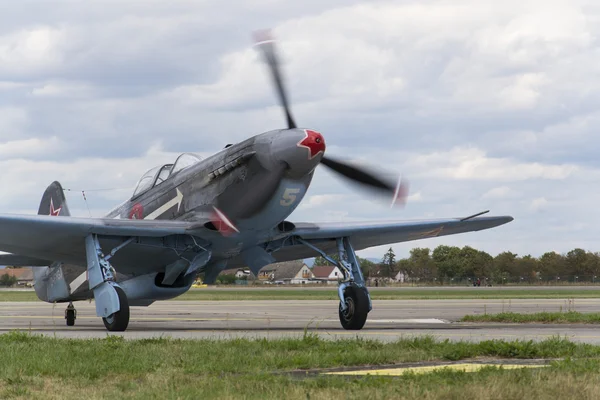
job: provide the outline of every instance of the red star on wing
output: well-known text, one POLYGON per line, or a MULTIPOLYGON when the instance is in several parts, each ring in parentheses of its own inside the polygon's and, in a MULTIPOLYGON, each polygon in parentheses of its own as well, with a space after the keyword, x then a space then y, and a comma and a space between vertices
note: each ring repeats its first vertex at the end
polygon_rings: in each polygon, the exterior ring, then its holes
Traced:
POLYGON ((62 208, 62 206, 56 209, 54 209, 53 201, 51 197, 50 204, 50 211, 49 215, 52 216, 57 216, 59 215, 62 208))
POLYGON ((311 130, 305 130, 306 137, 301 140, 297 145, 299 147, 303 147, 308 149, 308 159, 311 160, 319 154, 324 152, 326 147, 325 142, 322 135, 318 132, 311 130))

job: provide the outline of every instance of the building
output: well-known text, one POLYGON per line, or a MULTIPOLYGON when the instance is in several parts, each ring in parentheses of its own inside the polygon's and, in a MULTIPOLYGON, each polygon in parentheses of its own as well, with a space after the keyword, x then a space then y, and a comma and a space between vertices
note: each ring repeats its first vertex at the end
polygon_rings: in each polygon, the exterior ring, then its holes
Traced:
POLYGON ((0 271, 0 275, 9 274, 7 275, 13 276, 17 278, 17 285, 22 286, 33 287, 33 271, 31 267, 23 267, 21 268, 5 268, 0 271))
POLYGON ((264 281, 269 281, 274 283, 293 284, 303 284, 310 283, 311 280, 314 279, 314 275, 310 268, 301 260, 277 263, 270 264, 264 267, 259 271, 259 280, 264 281))
POLYGON ((327 284, 337 284, 339 280, 343 278, 343 275, 341 271, 338 266, 328 265, 323 266, 313 266, 312 272, 316 280, 323 282, 327 284))
POLYGON ((405 272, 401 271, 400 271, 395 275, 394 280, 397 282, 404 283, 408 281, 408 276, 405 272))
POLYGON ((235 274, 235 276, 239 279, 243 279, 243 278, 247 279, 251 279, 251 271, 248 269, 238 269, 238 270, 235 274))

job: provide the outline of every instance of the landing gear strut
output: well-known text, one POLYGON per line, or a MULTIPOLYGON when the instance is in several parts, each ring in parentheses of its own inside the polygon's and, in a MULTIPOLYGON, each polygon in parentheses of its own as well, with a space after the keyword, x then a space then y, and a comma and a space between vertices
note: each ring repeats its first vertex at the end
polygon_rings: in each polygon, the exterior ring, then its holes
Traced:
POLYGON ((126 294, 123 290, 115 281, 114 275, 115 275, 114 269, 108 261, 115 252, 131 241, 131 239, 116 248, 107 256, 103 255, 98 238, 95 234, 91 234, 86 237, 86 249, 88 280, 90 289, 93 290, 96 307, 96 312, 97 316, 102 317, 105 327, 110 331, 124 331, 127 327, 129 322, 130 314, 129 306, 126 294))
POLYGON ((317 247, 306 241, 299 239, 301 243, 311 248, 319 253, 328 261, 333 264, 338 266, 344 275, 338 288, 338 295, 340 299, 339 312, 339 317, 342 327, 347 330, 358 330, 362 329, 372 308, 372 304, 357 257, 348 237, 336 239, 339 258, 339 263, 334 260, 317 247))
POLYGON ((76 310, 72 302, 70 302, 65 311, 65 315, 66 323, 67 326, 74 326, 75 324, 76 314, 76 310))

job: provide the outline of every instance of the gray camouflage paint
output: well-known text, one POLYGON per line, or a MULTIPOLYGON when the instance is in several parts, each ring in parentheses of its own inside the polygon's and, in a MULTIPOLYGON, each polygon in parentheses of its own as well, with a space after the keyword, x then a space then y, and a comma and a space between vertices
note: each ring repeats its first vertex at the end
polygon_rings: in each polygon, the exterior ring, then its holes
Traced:
MULTIPOLYGON (((206 224, 215 212, 213 206, 219 207, 228 218, 235 217, 233 222, 240 233, 233 237, 221 236, 209 243, 204 243, 211 253, 210 262, 196 272, 203 271, 215 277, 226 265, 226 261, 240 255, 240 253, 274 239, 274 229, 292 213, 304 197, 323 152, 312 155, 310 150, 298 145, 308 136, 304 129, 289 129, 267 132, 231 146, 176 173, 150 189, 131 198, 108 213, 106 218, 133 219, 176 220, 206 224), (260 207, 242 218, 236 218, 236 206, 244 205, 244 196, 252 191, 277 170, 282 163, 286 166, 282 175, 278 175, 271 194, 260 199, 260 207), (167 204, 172 206, 155 213, 167 204)), ((110 261, 118 272, 117 278, 133 305, 138 299, 142 304, 148 300, 174 297, 187 290, 195 278, 196 273, 183 276, 170 287, 155 287, 158 282, 157 274, 164 273, 166 268, 182 258, 171 250, 162 248, 160 257, 153 253, 153 260, 158 260, 156 264, 132 265, 133 257, 127 255, 127 249, 123 249, 110 261), (138 285, 145 286, 150 290, 139 290, 138 285)), ((39 298, 45 301, 68 301, 84 299, 93 297, 85 277, 85 265, 73 265, 55 261, 48 267, 35 269, 36 291, 39 298)), ((40 205, 39 215, 70 215, 64 194, 58 182, 53 182, 45 192, 40 205)), ((274 260, 266 256, 264 266, 274 260)), ((189 261, 194 255, 186 254, 189 261)))

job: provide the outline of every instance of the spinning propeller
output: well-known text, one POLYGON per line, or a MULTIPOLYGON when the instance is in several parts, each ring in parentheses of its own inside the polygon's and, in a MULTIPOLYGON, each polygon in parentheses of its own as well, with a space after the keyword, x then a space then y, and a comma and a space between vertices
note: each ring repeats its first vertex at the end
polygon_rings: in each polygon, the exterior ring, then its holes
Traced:
MULTIPOLYGON (((321 160, 321 164, 338 174, 352 182, 357 183, 372 191, 378 192, 391 197, 391 205, 405 205, 408 192, 408 184, 400 178, 397 182, 391 182, 387 179, 373 172, 360 167, 351 165, 341 160, 323 156, 321 160)), ((271 72, 271 76, 287 120, 288 128, 293 129, 297 127, 291 112, 285 87, 282 78, 279 66, 279 61, 276 52, 275 43, 270 34, 270 30, 255 32, 256 45, 260 49, 271 72)))
MULTIPOLYGON (((235 221, 251 217, 263 208, 276 192, 284 175, 290 166, 283 162, 279 163, 275 166, 263 167, 255 157, 247 162, 254 163, 253 170, 257 172, 247 179, 231 185, 230 190, 220 194, 218 208, 213 206, 214 212, 211 221, 214 228, 226 236, 239 232, 235 225, 235 221), (247 193, 241 198, 239 193, 247 193)), ((306 147, 309 152, 309 161, 320 154, 320 164, 328 168, 349 181, 391 200, 391 205, 404 205, 408 194, 408 184, 402 180, 392 181, 382 175, 343 161, 324 156, 325 145, 322 136, 317 132, 306 130, 306 138, 297 144, 298 147, 306 147)), ((256 45, 261 52, 270 70, 273 82, 287 121, 288 129, 298 129, 291 112, 276 53, 274 41, 271 37, 269 31, 260 31, 255 34, 256 45)))

